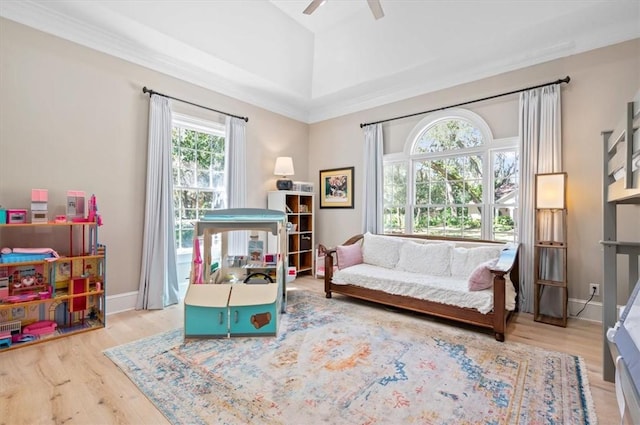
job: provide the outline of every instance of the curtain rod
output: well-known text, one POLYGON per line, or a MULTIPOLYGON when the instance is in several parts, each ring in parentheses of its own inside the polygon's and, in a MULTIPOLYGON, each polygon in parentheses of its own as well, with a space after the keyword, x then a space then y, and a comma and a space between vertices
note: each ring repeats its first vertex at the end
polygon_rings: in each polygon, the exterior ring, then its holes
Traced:
POLYGON ((415 116, 456 107, 478 102, 492 99, 512 94, 556 84, 565 83, 570 83, 570 77, 566 76, 565 78, 550 82, 516 90, 486 97, 468 101, 452 105, 415 113, 396 117, 369 123, 361 123, 360 128, 367 126, 391 121, 415 116))
POLYGON ((142 90, 143 93, 151 95, 155 94, 164 97, 178 101, 211 111, 236 118, 242 119, 246 122, 248 122, 249 118, 236 115, 228 113, 211 108, 197 104, 181 99, 177 98, 157 92, 151 89, 149 89, 145 86, 142 90))

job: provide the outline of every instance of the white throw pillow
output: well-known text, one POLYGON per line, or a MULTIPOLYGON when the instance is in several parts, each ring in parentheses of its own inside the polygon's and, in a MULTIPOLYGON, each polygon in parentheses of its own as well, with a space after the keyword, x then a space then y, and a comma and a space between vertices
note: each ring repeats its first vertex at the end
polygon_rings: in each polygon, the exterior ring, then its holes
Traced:
POLYGON ((400 270, 429 275, 434 276, 451 276, 451 271, 450 266, 452 245, 448 243, 425 244, 406 241, 400 250, 400 258, 396 268, 400 270))
POLYGON ((482 263, 499 257, 504 245, 496 245, 495 247, 491 246, 485 246, 470 248, 457 247, 453 249, 451 263, 451 275, 454 277, 463 278, 467 279, 478 265, 482 263))
POLYGON ((368 232, 364 236, 364 240, 362 246, 362 254, 363 262, 369 264, 383 267, 391 269, 395 268, 398 261, 400 249, 403 243, 401 239, 390 236, 375 235, 368 232))

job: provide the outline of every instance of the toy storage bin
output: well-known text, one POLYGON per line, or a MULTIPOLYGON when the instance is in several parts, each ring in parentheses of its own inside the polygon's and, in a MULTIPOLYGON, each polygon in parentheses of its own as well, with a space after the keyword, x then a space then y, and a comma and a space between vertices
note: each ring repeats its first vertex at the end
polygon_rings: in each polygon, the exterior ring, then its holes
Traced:
POLYGON ((185 305, 184 310, 184 334, 185 338, 196 337, 228 337, 228 309, 227 305, 231 291, 232 284, 190 284, 184 300, 185 305))
POLYGON ((301 236, 300 241, 300 250, 302 251, 311 250, 311 237, 309 236, 301 236))
POLYGON ((271 284, 234 284, 231 293, 229 300, 229 304, 230 336, 256 335, 276 335, 278 327, 281 297, 278 296, 278 289, 282 287, 276 283, 271 284))

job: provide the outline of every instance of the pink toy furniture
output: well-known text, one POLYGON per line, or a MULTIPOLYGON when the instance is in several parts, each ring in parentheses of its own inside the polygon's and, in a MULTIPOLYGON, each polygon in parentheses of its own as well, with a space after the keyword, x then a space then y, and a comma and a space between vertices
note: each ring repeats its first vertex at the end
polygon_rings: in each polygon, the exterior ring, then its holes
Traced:
POLYGON ((32 189, 32 193, 31 198, 32 202, 48 202, 48 190, 46 189, 32 189))
POLYGON ((27 222, 27 209, 7 209, 7 224, 22 224, 27 222))
POLYGON ((47 204, 48 200, 48 189, 32 189, 31 198, 31 223, 46 223, 48 220, 47 204))
POLYGON ((47 320, 42 320, 44 321, 39 321, 26 326, 23 329, 23 333, 27 334, 40 335, 44 335, 53 333, 57 327, 57 323, 55 321, 47 320))

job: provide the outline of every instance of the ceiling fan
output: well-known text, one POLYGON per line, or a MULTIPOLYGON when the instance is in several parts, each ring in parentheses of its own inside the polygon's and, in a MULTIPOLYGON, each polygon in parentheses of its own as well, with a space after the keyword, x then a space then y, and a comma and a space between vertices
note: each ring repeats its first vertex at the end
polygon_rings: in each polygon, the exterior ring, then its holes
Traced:
MULTIPOLYGON (((381 19, 384 15, 380 2, 380 0, 366 0, 371 11, 376 20, 381 19)), ((328 0, 312 0, 303 12, 305 14, 309 15, 313 13, 317 8, 324 4, 328 0)))

